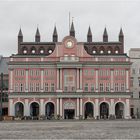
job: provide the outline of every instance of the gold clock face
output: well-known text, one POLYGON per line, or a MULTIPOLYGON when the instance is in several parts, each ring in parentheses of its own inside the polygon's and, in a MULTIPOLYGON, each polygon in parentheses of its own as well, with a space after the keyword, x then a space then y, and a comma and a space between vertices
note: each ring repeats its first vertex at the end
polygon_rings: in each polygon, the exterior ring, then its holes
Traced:
POLYGON ((66 46, 68 48, 72 48, 73 46, 73 45, 72 41, 67 41, 66 46))

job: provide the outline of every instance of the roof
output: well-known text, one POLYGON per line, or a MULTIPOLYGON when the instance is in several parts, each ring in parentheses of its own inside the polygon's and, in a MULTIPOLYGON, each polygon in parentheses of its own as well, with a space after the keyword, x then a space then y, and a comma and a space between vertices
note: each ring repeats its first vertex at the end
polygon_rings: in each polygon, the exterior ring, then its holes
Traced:
POLYGON ((132 48, 128 51, 140 51, 140 48, 132 48))
POLYGON ((0 56, 0 73, 7 74, 8 74, 8 67, 9 57, 4 57, 0 56))

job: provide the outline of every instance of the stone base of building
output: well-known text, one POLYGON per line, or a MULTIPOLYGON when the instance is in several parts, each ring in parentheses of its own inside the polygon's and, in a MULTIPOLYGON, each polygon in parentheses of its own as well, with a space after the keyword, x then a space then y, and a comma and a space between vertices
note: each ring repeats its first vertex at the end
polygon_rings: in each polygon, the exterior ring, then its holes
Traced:
POLYGON ((9 116, 13 116, 17 117, 22 116, 30 116, 35 118, 36 117, 42 116, 46 119, 130 119, 130 107, 129 102, 130 104, 130 99, 126 98, 93 98, 88 97, 78 98, 66 98, 68 97, 62 98, 56 98, 52 97, 40 98, 29 97, 27 98, 18 97, 14 98, 9 98, 9 116))

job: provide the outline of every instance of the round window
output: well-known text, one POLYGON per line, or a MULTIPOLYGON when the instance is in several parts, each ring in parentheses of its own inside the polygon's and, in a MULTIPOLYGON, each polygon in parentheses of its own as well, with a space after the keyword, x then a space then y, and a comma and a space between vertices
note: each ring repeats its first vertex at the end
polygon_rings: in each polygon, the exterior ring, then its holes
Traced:
POLYGON ((33 53, 31 54, 35 54, 35 50, 30 51, 33 53))
POLYGON ((108 50, 108 54, 111 54, 111 52, 112 51, 108 50))
POLYGON ((51 50, 48 51, 50 55, 52 52, 52 50, 51 50))
POLYGON ((44 50, 40 50, 40 53, 43 54, 44 52, 44 50))
POLYGON ((93 54, 97 53, 95 52, 97 51, 93 50, 93 54))
POLYGON ((23 50, 23 54, 27 54, 27 50, 23 50))

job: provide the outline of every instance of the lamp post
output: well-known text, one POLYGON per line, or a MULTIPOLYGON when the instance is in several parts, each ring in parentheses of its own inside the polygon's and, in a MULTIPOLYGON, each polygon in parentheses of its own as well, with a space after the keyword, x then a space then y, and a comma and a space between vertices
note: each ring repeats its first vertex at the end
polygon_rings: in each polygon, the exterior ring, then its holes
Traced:
POLYGON ((0 105, 0 119, 2 122, 2 103, 3 91, 3 73, 1 73, 1 92, 0 105))

